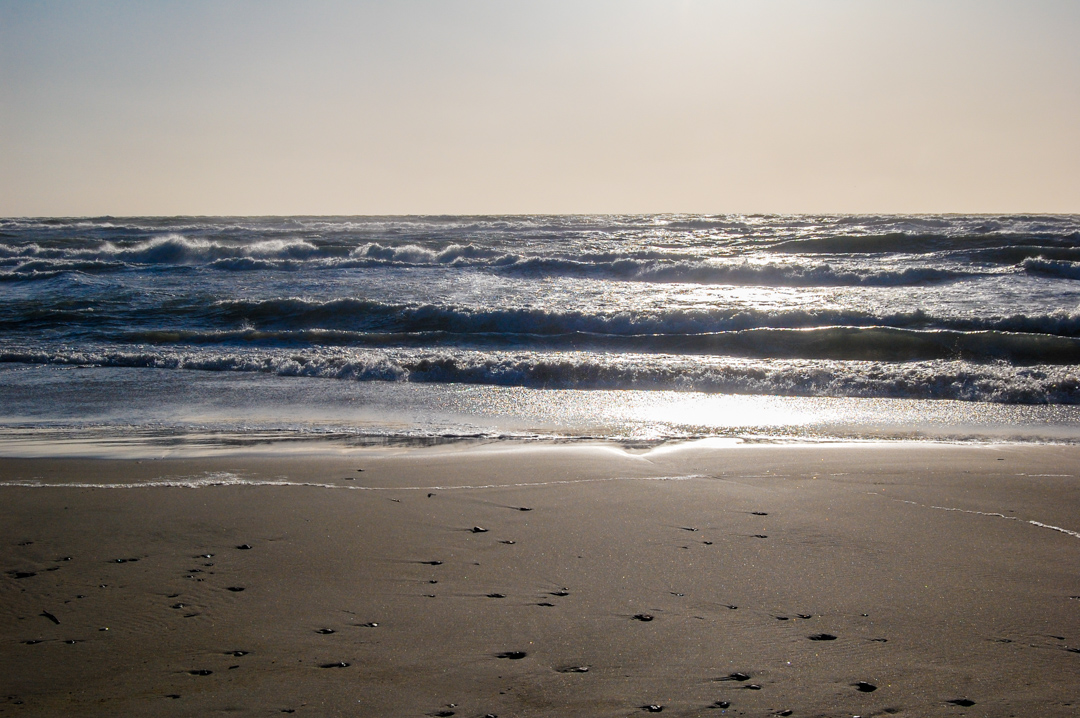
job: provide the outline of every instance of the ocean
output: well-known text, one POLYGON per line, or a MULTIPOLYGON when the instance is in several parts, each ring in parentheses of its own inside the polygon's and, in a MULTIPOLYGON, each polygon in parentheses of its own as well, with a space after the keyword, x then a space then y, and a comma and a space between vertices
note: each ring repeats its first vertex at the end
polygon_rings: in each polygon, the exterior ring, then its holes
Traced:
POLYGON ((735 441, 846 441, 887 440, 1080 442, 1080 216, 980 216, 606 215, 596 216, 292 217, 0 219, 0 453, 11 455, 126 453, 161 455, 285 445, 306 449, 504 439, 539 441, 609 440, 643 444, 692 439, 735 441))

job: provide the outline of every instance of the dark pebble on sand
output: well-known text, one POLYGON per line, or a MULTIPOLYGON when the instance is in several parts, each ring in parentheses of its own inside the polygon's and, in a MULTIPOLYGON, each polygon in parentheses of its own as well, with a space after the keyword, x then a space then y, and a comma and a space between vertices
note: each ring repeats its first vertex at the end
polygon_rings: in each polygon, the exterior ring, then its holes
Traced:
POLYGON ((808 637, 809 640, 818 641, 829 641, 836 640, 837 637, 835 635, 824 633, 820 633, 818 634, 814 634, 808 637))
POLYGON ((888 641, 888 639, 884 638, 871 638, 870 641, 884 643, 888 641))
POLYGON ((945 701, 945 702, 951 704, 964 707, 969 707, 975 705, 975 701, 969 699, 963 698, 945 701))
POLYGON ((517 507, 517 510, 523 512, 532 511, 533 509, 529 507, 517 507))
POLYGON ((776 713, 776 715, 781 716, 791 716, 793 713, 793 711, 789 709, 785 709, 776 713))
POLYGON ((717 681, 737 681, 741 682, 749 680, 750 676, 747 674, 739 672, 734 672, 726 676, 715 679, 717 681))
POLYGON ((439 560, 433 560, 429 561, 421 561, 420 563, 422 564, 435 566, 442 565, 443 562, 439 560))
POLYGON ((767 535, 759 534, 755 534, 754 537, 761 539, 767 539, 768 537, 767 535))
POLYGON ((550 592, 549 596, 550 595, 558 597, 564 597, 569 595, 569 591, 566 589, 561 589, 561 590, 550 592))
POLYGON ((82 640, 74 639, 69 639, 64 641, 65 644, 72 645, 77 644, 82 642, 82 640))
POLYGON ((646 712, 658 713, 663 711, 663 706, 656 704, 652 704, 648 705, 642 706, 642 710, 646 712))
POLYGON ((361 627, 374 628, 379 626, 380 625, 376 622, 367 622, 369 623, 358 624, 360 628, 361 627))
POLYGON ((853 687, 859 691, 869 693, 877 690, 877 686, 867 682, 860 681, 853 684, 853 687))
POLYGON ((445 710, 440 710, 427 714, 435 718, 448 718, 455 715, 455 711, 445 710))
POLYGON ((705 545, 713 545, 713 542, 711 541, 703 541, 702 543, 705 545))
POLYGON ((730 605, 726 605, 725 607, 731 610, 737 610, 738 608, 738 606, 728 604, 730 605))
POLYGON ((505 594, 497 593, 490 593, 486 595, 489 598, 506 598, 505 594))
POLYGON ((202 554, 195 557, 196 558, 203 558, 207 559, 211 558, 215 555, 211 553, 205 553, 207 554, 202 554))
POLYGON ((437 584, 438 582, 438 580, 433 579, 428 581, 429 584, 437 584))
POLYGON ((350 666, 350 664, 346 662, 332 662, 334 663, 321 664, 319 668, 345 668, 350 666))
POLYGON ((740 687, 743 689, 756 691, 762 689, 762 686, 758 684, 748 684, 740 687))
POLYGON ((498 543, 509 545, 514 545, 516 542, 513 540, 502 540, 498 543))
POLYGON ((654 616, 650 614, 640 613, 632 616, 632 619, 644 622, 648 622, 654 620, 654 616))
POLYGON ((19 546, 28 546, 33 544, 35 542, 31 541, 23 541, 16 544, 19 546))
POLYGON ((206 669, 201 669, 199 670, 192 670, 188 671, 189 674, 197 676, 205 676, 212 675, 213 671, 206 669))
POLYGON ((513 660, 519 660, 525 658, 527 655, 527 653, 523 651, 510 651, 496 654, 496 657, 499 658, 513 660))
POLYGON ((248 655, 249 651, 237 650, 235 651, 228 651, 224 654, 236 657, 242 657, 248 655))
POLYGON ((698 529, 694 527, 680 527, 682 530, 692 532, 696 532, 700 529, 698 529))
POLYGON ((570 666, 557 669, 558 673, 585 673, 589 671, 589 666, 570 666))
POLYGON ((28 640, 26 640, 22 641, 23 644, 28 645, 35 645, 43 642, 42 640, 32 639, 28 640))
POLYGON ((245 588, 243 587, 231 586, 233 587, 227 587, 226 591, 227 590, 231 592, 241 592, 245 590, 245 588))
POLYGON ((176 603, 171 606, 172 609, 181 609, 185 608, 185 604, 181 603, 176 603))
POLYGON ((1063 649, 1067 652, 1076 653, 1080 654, 1080 648, 1075 648, 1067 647, 1063 649))
POLYGON ((789 620, 789 617, 785 616, 774 616, 775 620, 785 621, 789 620))
POLYGON ((768 514, 767 512, 755 511, 754 511, 750 514, 757 516, 767 516, 768 514))
POLYGON ((178 694, 168 694, 164 696, 167 698, 174 699, 179 699, 181 696, 178 694))
POLYGON ((8 572, 16 579, 23 579, 36 576, 36 572, 22 571, 15 571, 13 572, 8 572))
POLYGON ((252 549, 252 546, 248 544, 243 544, 236 546, 237 549, 242 550, 248 550, 252 549))
POLYGON ((326 628, 316 630, 316 633, 326 635, 332 634, 336 632, 334 629, 326 628))
POLYGON ((478 526, 474 526, 471 530, 472 533, 483 533, 488 532, 488 529, 478 526))
POLYGON ((553 607, 556 605, 555 604, 548 602, 539 602, 535 605, 543 607, 553 607))
POLYGON ((712 704, 712 707, 723 709, 728 709, 731 705, 730 701, 716 701, 716 702, 712 704))

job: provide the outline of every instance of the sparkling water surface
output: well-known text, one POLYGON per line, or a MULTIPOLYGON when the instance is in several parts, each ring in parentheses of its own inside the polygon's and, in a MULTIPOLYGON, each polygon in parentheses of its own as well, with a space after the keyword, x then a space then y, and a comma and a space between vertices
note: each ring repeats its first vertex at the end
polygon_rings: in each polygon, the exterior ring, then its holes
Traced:
POLYGON ((259 443, 266 440, 429 441, 480 438, 663 440, 715 436, 776 440, 936 438, 967 440, 1075 440, 1080 384, 1080 220, 1074 216, 647 216, 550 217, 232 218, 0 220, 0 428, 13 446, 33 436, 104 441, 120 432, 177 446, 187 436, 211 443, 259 443))

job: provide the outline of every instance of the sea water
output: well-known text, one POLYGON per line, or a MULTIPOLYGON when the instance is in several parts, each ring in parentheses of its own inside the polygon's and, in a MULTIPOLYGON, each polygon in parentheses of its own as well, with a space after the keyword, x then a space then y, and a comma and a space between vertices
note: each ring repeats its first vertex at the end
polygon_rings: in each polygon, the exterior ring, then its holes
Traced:
POLYGON ((1080 216, 789 216, 635 215, 629 216, 0 219, 0 454, 143 448, 163 450, 264 445, 266 441, 355 445, 511 438, 542 440, 605 439, 634 442, 713 437, 755 441, 893 439, 1080 441, 1080 216))

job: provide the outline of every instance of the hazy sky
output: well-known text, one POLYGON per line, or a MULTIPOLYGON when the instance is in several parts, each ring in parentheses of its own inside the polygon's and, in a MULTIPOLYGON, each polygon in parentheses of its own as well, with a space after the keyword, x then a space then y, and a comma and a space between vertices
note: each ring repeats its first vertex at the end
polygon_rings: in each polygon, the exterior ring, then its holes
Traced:
POLYGON ((1080 212, 1080 3, 1076 0, 571 0, 402 0, 366 2, 0 0, 0 215, 512 213, 555 212, 1080 212))

